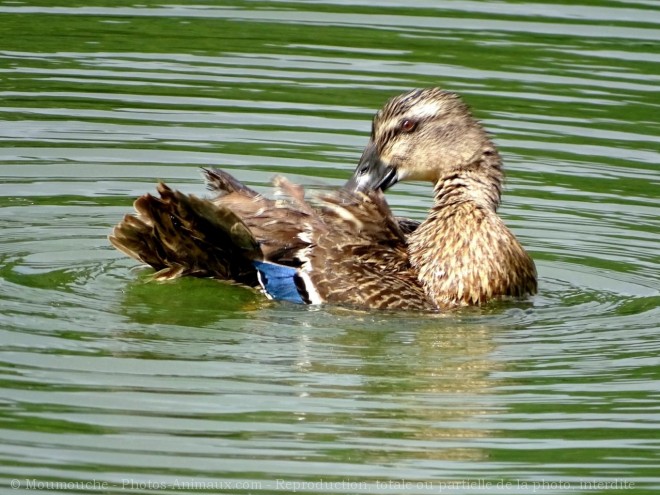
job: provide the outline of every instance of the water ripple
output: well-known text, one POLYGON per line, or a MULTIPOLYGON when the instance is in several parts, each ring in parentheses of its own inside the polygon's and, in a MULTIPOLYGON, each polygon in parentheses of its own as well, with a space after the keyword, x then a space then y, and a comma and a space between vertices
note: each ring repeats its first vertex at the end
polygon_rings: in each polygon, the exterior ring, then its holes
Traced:
MULTIPOLYGON (((566 483, 561 491, 585 492, 584 480, 633 482, 637 490, 657 489, 658 426, 660 297, 658 195, 657 56, 649 43, 660 38, 654 3, 571 5, 383 0, 376 12, 368 1, 236 1, 230 6, 43 6, 0 4, 6 34, 0 57, 0 229, 0 339, 1 477, 9 479, 103 480, 115 484, 108 492, 124 493, 126 487, 156 493, 144 484, 190 480, 253 484, 251 491, 282 493, 275 480, 362 482, 361 493, 383 493, 375 481, 412 480, 437 493, 445 480, 566 483), (501 214, 535 258, 540 275, 540 293, 529 301, 497 304, 440 315, 383 314, 330 307, 300 307, 269 302, 255 291, 210 280, 181 280, 161 285, 107 244, 108 231, 159 178, 186 192, 205 194, 198 167, 222 165, 265 194, 272 176, 281 172, 314 190, 344 183, 368 138, 371 114, 390 96, 412 87, 438 85, 461 92, 502 149, 508 175, 501 214)), ((423 219, 431 202, 431 186, 400 183, 387 196, 397 213, 423 219)), ((349 486, 309 487, 309 493, 355 493, 349 486)), ((460 493, 484 493, 479 487, 466 485, 460 493)), ((397 493, 420 493, 403 485, 397 493)))

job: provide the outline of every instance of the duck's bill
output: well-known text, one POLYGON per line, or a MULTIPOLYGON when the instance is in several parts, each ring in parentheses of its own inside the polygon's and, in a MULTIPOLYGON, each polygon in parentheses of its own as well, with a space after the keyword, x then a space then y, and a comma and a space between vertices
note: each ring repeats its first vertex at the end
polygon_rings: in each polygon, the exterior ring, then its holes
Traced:
POLYGON ((381 160, 377 149, 373 142, 370 142, 365 149, 359 162, 352 176, 344 187, 348 190, 366 192, 380 189, 384 191, 396 183, 398 178, 396 169, 385 162, 381 160))

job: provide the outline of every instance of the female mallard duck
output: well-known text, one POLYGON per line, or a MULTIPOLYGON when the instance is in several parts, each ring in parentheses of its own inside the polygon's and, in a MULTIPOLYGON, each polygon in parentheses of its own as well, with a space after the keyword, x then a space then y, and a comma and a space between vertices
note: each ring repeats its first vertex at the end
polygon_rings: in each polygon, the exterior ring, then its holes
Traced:
POLYGON ((278 177, 275 182, 285 196, 285 200, 269 200, 221 171, 205 171, 210 188, 220 194, 215 199, 202 199, 158 185, 159 198, 147 194, 135 200, 136 215, 128 215, 114 229, 109 241, 121 251, 156 268, 158 279, 189 275, 226 279, 261 288, 271 298, 309 304, 330 303, 372 308, 434 310, 473 305, 508 296, 521 297, 537 291, 536 269, 532 260, 497 214, 503 179, 500 156, 487 134, 456 94, 433 88, 414 91, 392 98, 373 120, 371 138, 351 179, 343 189, 319 197, 314 204, 307 202, 302 188, 278 177), (393 217, 381 191, 402 180, 420 180, 434 182, 434 206, 421 224, 393 217))

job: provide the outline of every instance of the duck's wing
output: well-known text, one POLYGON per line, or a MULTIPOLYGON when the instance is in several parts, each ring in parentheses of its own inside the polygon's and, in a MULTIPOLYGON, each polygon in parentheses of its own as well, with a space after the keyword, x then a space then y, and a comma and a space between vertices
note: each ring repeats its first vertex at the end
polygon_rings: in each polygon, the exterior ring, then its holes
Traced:
POLYGON ((156 279, 167 279, 188 275, 226 279, 253 286, 257 284, 256 273, 251 261, 262 257, 260 246, 249 228, 236 213, 227 208, 207 200, 173 190, 161 182, 157 187, 159 198, 148 193, 134 201, 135 215, 127 215, 113 230, 108 239, 117 249, 157 270, 156 279))
POLYGON ((321 209, 327 230, 316 234, 314 247, 308 250, 306 263, 301 268, 308 276, 317 292, 327 301, 333 303, 344 303, 371 308, 392 309, 433 309, 410 264, 407 252, 406 233, 400 227, 399 222, 393 215, 381 191, 375 191, 365 194, 341 190, 322 198, 321 209))
POLYGON ((311 304, 329 303, 376 309, 427 310, 435 309, 428 299, 408 261, 405 234, 392 214, 381 192, 355 193, 341 190, 322 197, 300 236, 308 244, 295 254, 302 265, 296 270, 282 270, 278 265, 264 264, 259 265, 260 280, 265 292, 275 299, 295 300, 291 296, 294 287, 301 301, 311 304))

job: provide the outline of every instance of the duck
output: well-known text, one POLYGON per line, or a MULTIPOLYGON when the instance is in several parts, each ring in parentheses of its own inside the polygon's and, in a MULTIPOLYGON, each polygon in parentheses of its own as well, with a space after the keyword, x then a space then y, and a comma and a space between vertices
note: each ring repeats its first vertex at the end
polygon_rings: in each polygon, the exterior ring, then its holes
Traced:
POLYGON ((309 305, 328 304, 367 309, 440 312, 467 306, 482 306, 494 300, 532 297, 537 291, 537 271, 533 260, 498 214, 504 179, 501 155, 489 135, 457 93, 438 88, 420 88, 392 97, 373 118, 370 138, 351 177, 343 187, 308 198, 303 187, 278 176, 273 180, 278 199, 270 199, 245 185, 224 170, 203 169, 212 197, 204 198, 174 190, 162 182, 157 185, 158 196, 147 193, 134 202, 135 213, 126 215, 114 228, 109 238, 112 245, 127 255, 154 268, 154 279, 166 280, 184 276, 210 277, 256 288, 271 299, 309 305), (433 183, 433 202, 426 218, 420 222, 395 216, 387 203, 384 192, 401 181, 424 181, 433 183))

